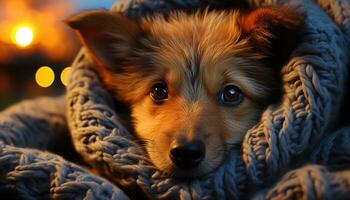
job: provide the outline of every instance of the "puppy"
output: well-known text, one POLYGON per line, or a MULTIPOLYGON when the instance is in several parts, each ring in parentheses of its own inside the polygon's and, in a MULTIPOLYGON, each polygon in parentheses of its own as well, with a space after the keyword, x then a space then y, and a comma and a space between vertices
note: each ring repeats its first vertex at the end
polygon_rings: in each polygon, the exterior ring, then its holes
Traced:
POLYGON ((162 16, 147 17, 138 21, 129 18, 120 13, 114 13, 107 11, 89 11, 73 17, 67 21, 70 26, 78 31, 82 41, 97 64, 100 75, 107 88, 115 92, 117 100, 126 104, 130 109, 132 119, 131 124, 136 136, 145 143, 145 147, 151 160, 158 169, 172 177, 188 177, 201 176, 215 169, 224 159, 227 152, 234 147, 239 146, 246 131, 258 122, 259 118, 266 106, 277 102, 281 94, 280 68, 294 47, 302 20, 300 15, 289 9, 259 8, 245 13, 237 11, 200 11, 191 14, 180 12, 175 12, 166 17, 162 16))

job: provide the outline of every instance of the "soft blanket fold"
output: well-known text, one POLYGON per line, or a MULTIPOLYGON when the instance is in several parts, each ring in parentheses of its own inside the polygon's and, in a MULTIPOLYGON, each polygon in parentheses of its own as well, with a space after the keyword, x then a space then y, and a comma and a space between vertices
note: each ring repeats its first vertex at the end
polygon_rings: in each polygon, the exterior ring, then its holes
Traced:
MULTIPOLYGON (((165 177, 152 165, 142 147, 137 144, 134 137, 121 125, 112 97, 102 86, 94 64, 83 49, 75 59, 66 97, 44 98, 23 102, 2 112, 0 118, 0 193, 17 196, 26 199, 46 198, 67 199, 126 199, 135 197, 135 192, 147 198, 170 199, 292 199, 298 198, 311 199, 348 198, 350 194, 350 126, 340 129, 338 124, 347 83, 350 52, 350 0, 319 0, 315 1, 283 0, 247 0, 249 6, 274 5, 291 5, 306 12, 306 18, 300 42, 282 72, 284 87, 284 96, 281 104, 270 106, 264 113, 259 123, 248 131, 242 145, 242 149, 233 149, 221 166, 208 175, 189 181, 182 181, 165 177), (59 140, 67 136, 68 129, 76 151, 93 169, 108 180, 95 175, 57 155, 45 152, 49 150, 62 155, 65 148, 59 140), (120 186, 124 191, 115 186, 120 186)), ((211 5, 220 8, 220 1, 183 1, 178 0, 158 1, 151 0, 137 1, 130 0, 115 4, 113 8, 116 12, 125 12, 131 17, 139 18, 144 15, 151 15, 155 12, 163 12, 173 9, 186 9, 211 5)), ((223 5, 230 1, 221 1, 223 5)))

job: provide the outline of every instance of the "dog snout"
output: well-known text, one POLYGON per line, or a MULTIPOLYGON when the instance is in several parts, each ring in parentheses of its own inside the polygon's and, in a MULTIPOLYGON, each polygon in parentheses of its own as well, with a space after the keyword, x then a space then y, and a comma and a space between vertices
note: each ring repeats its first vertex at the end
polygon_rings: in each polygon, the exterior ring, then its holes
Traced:
POLYGON ((203 142, 199 140, 195 140, 190 142, 186 141, 178 142, 179 141, 174 141, 171 146, 170 151, 170 157, 172 161, 176 166, 181 168, 184 169, 189 169, 198 166, 205 156, 205 146, 203 142))

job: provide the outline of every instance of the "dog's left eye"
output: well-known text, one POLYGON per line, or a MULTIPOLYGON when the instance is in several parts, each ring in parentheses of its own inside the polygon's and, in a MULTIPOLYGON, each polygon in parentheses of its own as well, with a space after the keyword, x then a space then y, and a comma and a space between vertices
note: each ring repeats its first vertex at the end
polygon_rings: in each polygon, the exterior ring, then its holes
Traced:
POLYGON ((167 86, 163 83, 156 83, 152 88, 150 95, 153 101, 155 101, 157 103, 161 103, 166 100, 168 99, 168 91, 167 86))
POLYGON ((239 104, 243 101, 243 96, 244 98, 242 91, 237 86, 233 85, 228 85, 224 87, 219 94, 219 103, 226 106, 235 106, 239 104))

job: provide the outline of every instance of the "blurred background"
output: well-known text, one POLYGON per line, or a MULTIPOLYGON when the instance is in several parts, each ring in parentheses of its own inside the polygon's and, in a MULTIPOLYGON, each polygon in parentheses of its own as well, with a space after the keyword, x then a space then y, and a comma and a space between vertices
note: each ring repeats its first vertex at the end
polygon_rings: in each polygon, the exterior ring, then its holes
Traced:
POLYGON ((69 67, 81 46, 77 37, 74 32, 61 21, 74 14, 84 10, 95 9, 109 9, 116 0, 0 0, 0 111, 12 104, 26 98, 31 98, 44 95, 58 95, 64 93, 67 78, 70 69, 69 67))

